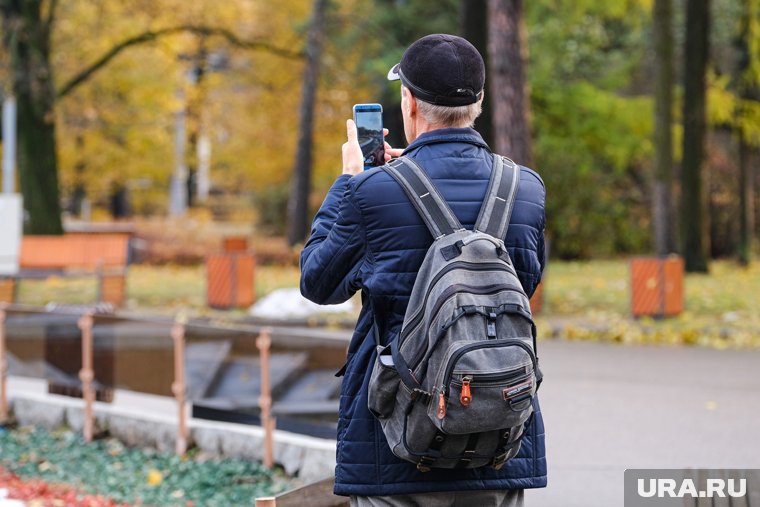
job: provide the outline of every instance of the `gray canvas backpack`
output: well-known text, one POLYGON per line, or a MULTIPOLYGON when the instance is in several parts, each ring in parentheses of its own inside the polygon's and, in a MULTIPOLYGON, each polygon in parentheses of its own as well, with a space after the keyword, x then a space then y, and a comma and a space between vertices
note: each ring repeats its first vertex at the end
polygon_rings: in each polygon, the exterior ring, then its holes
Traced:
POLYGON ((518 453, 523 434, 529 426, 533 411, 532 402, 541 380, 536 353, 536 331, 527 297, 517 276, 504 243, 519 182, 519 168, 510 160, 494 154, 493 168, 486 196, 473 231, 464 229, 427 175, 413 160, 403 157, 391 161, 384 168, 402 187, 435 238, 418 273, 400 333, 385 346, 381 345, 376 325, 377 357, 369 384, 368 407, 379 420, 391 449, 396 456, 417 464, 417 468, 424 472, 434 468, 472 468, 490 465, 497 469, 518 453))

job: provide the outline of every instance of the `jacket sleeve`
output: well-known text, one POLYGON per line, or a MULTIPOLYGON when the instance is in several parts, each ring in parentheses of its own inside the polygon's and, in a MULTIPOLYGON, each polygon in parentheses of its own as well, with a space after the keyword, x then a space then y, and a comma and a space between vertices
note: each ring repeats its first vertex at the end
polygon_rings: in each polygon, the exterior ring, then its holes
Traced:
POLYGON ((313 222, 310 237, 305 245, 300 257, 301 274, 300 289, 303 296, 317 304, 336 304, 346 301, 361 287, 367 264, 364 224, 353 194, 354 190, 350 176, 344 175, 335 180, 313 222))
POLYGON ((545 247, 545 210, 542 210, 542 226, 538 236, 537 247, 537 253, 538 259, 540 266, 540 270, 536 278, 536 282, 534 287, 534 291, 537 286, 541 282, 543 273, 546 267, 547 257, 545 247))
POLYGON ((540 228, 537 245, 537 253, 540 266, 540 270, 537 277, 536 286, 540 283, 548 258, 545 246, 546 208, 546 188, 542 179, 542 192, 541 201, 542 207, 541 211, 540 228))

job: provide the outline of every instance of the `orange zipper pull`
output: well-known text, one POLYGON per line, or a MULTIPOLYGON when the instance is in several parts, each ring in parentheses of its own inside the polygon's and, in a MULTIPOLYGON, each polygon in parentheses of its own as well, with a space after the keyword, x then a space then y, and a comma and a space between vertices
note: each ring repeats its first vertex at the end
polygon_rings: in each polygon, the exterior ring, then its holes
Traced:
POLYGON ((461 405, 467 407, 471 403, 472 397, 470 387, 471 378, 468 376, 462 377, 462 388, 460 396, 460 401, 461 405))
POLYGON ((443 392, 439 394, 437 415, 438 419, 442 419, 445 417, 446 413, 446 404, 443 392))

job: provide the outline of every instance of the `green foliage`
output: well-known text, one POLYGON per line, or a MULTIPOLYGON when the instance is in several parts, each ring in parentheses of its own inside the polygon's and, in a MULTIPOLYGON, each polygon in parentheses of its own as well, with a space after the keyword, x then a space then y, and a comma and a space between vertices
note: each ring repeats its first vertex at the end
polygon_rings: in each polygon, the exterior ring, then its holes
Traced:
POLYGON ((757 148, 760 144, 760 0, 717 0, 717 4, 713 11, 714 21, 711 37, 713 70, 708 77, 708 97, 707 108, 708 121, 710 125, 730 128, 743 138, 746 143, 757 148))
POLYGON ((106 495, 118 502, 144 505, 185 506, 192 502, 197 505, 226 507, 233 505, 249 505, 254 497, 270 495, 286 489, 287 483, 284 477, 263 468, 260 464, 238 460, 200 460, 147 450, 127 448, 115 439, 101 440, 87 445, 79 436, 69 432, 50 433, 40 429, 23 429, 15 431, 0 430, 0 466, 18 475, 40 477, 47 481, 72 485, 90 493, 106 495))
POLYGON ((406 145, 401 122, 399 84, 389 83, 386 78, 389 69, 400 60, 406 48, 418 38, 433 33, 459 33, 458 21, 460 0, 421 0, 409 1, 387 0, 361 0, 354 11, 343 15, 342 21, 346 22, 352 29, 344 31, 340 37, 334 39, 335 48, 345 50, 349 48, 360 49, 361 57, 351 78, 366 84, 366 89, 351 91, 355 102, 380 102, 384 108, 384 123, 391 130, 387 140, 396 148, 406 145))
POLYGON ((640 250, 648 244, 648 219, 646 209, 647 182, 640 169, 651 151, 650 136, 646 135, 651 129, 651 116, 640 114, 641 109, 652 109, 649 98, 623 99, 611 93, 600 92, 587 83, 571 84, 563 90, 541 97, 534 93, 534 126, 537 132, 535 148, 539 171, 547 185, 547 228, 555 255, 566 258, 587 258, 617 251, 628 252, 640 250))
POLYGON ((760 101, 743 99, 738 101, 738 111, 736 121, 738 127, 744 136, 747 143, 753 146, 760 146, 760 101))
POLYGON ((652 150, 651 146, 653 105, 649 95, 630 90, 632 77, 638 70, 647 46, 645 27, 641 20, 648 15, 649 2, 551 2, 547 0, 528 3, 527 24, 531 57, 528 72, 531 86, 536 165, 547 186, 547 232, 552 240, 552 254, 564 258, 588 258, 595 255, 641 251, 649 247, 648 174, 652 150))

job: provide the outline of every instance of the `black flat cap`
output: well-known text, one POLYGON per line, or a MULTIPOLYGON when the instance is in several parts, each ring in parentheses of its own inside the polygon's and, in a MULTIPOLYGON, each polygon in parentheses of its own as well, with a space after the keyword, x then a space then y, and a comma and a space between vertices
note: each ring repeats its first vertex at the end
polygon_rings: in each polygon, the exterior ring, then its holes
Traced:
POLYGON ((485 72, 483 58, 474 46, 466 40, 458 36, 443 34, 432 34, 417 40, 405 52, 400 63, 394 66, 388 73, 388 80, 400 80, 412 93, 417 98, 429 103, 445 106, 461 106, 475 103, 481 98, 484 86, 485 72))

